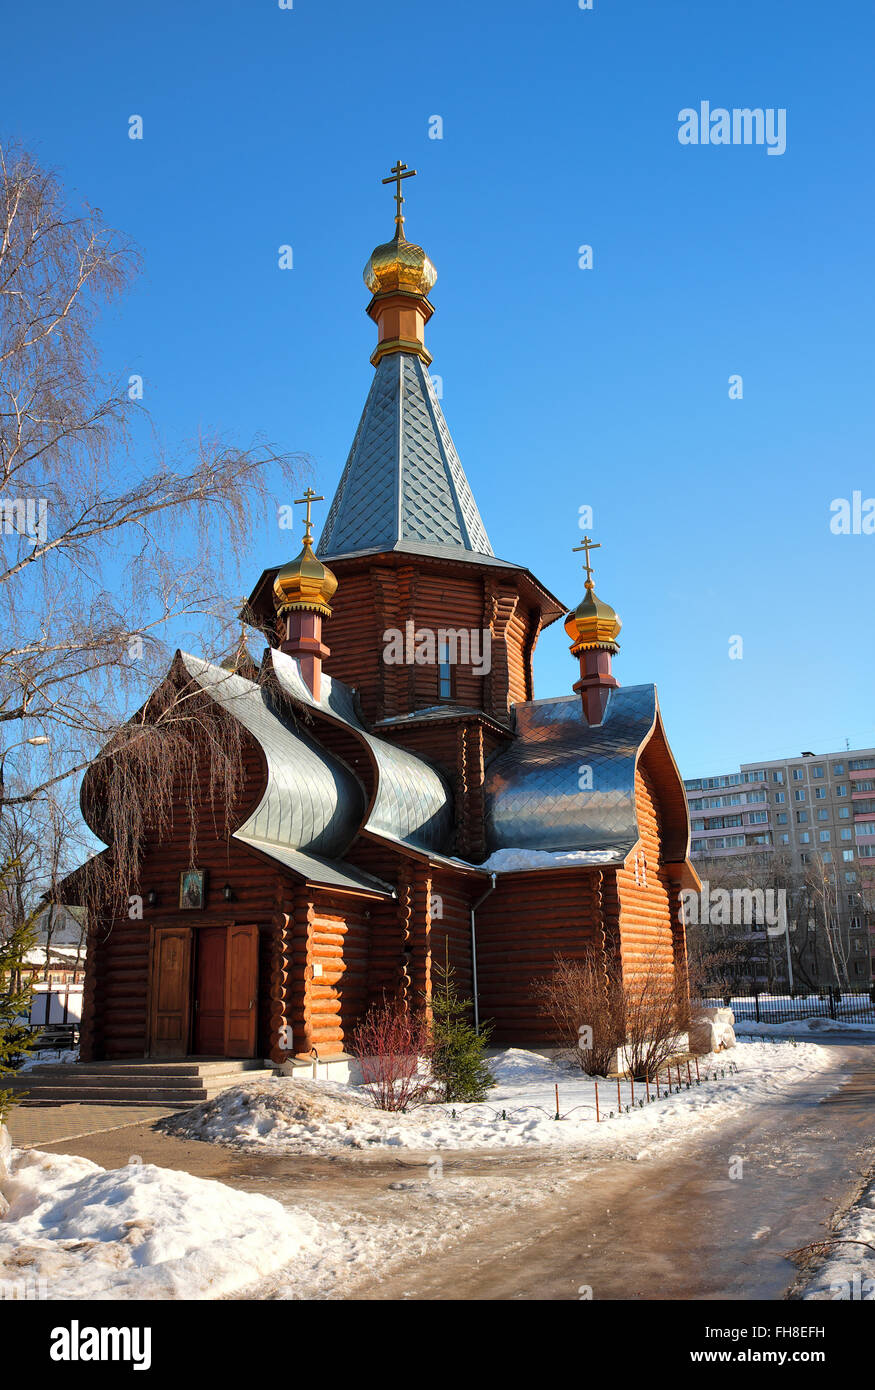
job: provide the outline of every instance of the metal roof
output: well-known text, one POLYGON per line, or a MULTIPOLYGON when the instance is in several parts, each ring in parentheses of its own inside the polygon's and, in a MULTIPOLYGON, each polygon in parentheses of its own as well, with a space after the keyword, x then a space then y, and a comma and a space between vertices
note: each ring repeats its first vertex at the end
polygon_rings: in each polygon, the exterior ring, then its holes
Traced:
POLYGON ((305 854, 298 850, 262 841, 250 836, 245 836, 237 832, 233 838, 263 853, 299 874, 308 882, 319 886, 379 894, 384 897, 396 897, 396 891, 391 885, 362 871, 343 861, 330 862, 319 857, 305 854))
POLYGON ((654 727, 658 709, 655 686, 648 684, 612 690, 602 724, 593 727, 585 721, 579 697, 562 697, 514 705, 516 737, 513 744, 489 765, 486 784, 487 839, 490 853, 501 849, 612 851, 618 860, 624 859, 639 839, 634 794, 635 770, 639 751, 654 727))
POLYGON ((364 829, 427 852, 445 852, 451 847, 454 825, 452 795, 448 785, 438 771, 425 761, 404 749, 373 735, 366 730, 356 710, 353 691, 342 683, 322 674, 320 702, 315 701, 301 674, 297 660, 276 649, 271 649, 271 659, 281 688, 297 701, 330 716, 347 726, 370 750, 377 768, 377 791, 364 829))
POLYGON ((317 554, 324 559, 369 550, 387 551, 415 544, 440 550, 445 547, 490 558, 494 554, 424 362, 415 354, 393 353, 380 359, 349 456, 318 543, 317 554))
POLYGON ((180 657, 188 674, 256 739, 266 758, 268 778, 261 802, 234 834, 236 839, 251 840, 333 858, 343 854, 358 833, 366 809, 364 790, 351 771, 273 709, 268 691, 248 679, 183 652, 180 657))

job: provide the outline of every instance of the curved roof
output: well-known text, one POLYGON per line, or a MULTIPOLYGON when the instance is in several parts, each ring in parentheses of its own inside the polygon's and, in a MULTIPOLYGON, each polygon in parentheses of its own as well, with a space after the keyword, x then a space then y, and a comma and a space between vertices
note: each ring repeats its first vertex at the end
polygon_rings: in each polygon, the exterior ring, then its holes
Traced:
POLYGON ((180 658, 188 674, 256 739, 264 754, 267 766, 267 783, 260 803, 234 834, 236 838, 333 858, 343 854, 358 832, 365 810, 365 793, 353 773, 273 709, 268 692, 250 680, 183 652, 180 658))
POLYGON ((635 801, 635 770, 639 753, 654 727, 658 710, 655 686, 642 685, 612 690, 602 724, 593 727, 585 721, 579 697, 563 697, 514 705, 516 739, 511 746, 491 763, 486 779, 487 837, 490 853, 504 849, 548 851, 611 851, 613 863, 623 861, 639 839, 635 801))
POLYGON ((273 648, 271 658, 281 688, 295 700, 330 717, 348 728, 367 746, 378 776, 376 791, 364 829, 428 852, 446 853, 451 845, 454 825, 452 797, 447 783, 435 768, 408 751, 368 733, 357 714, 352 689, 322 674, 320 701, 316 702, 301 675, 297 660, 273 648))

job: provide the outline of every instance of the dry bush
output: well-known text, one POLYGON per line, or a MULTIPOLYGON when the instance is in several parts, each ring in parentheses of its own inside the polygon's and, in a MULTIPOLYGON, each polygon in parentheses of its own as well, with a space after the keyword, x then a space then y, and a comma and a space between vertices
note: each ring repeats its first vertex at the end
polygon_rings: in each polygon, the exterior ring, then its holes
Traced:
POLYGON ((644 970, 626 981, 623 990, 626 1031, 625 1036, 626 1068, 636 1080, 654 1076, 670 1057, 680 1050, 689 1015, 689 1003, 685 991, 679 990, 674 979, 674 973, 662 962, 651 956, 644 970))
POLYGON ((572 960, 557 954, 551 975, 535 982, 535 995, 545 1016, 553 1023, 563 1057, 590 1075, 605 1075, 610 1068, 616 1051, 623 1041, 624 1032, 622 986, 617 969, 591 953, 581 960, 572 960), (581 1027, 592 1029, 592 1048, 585 1050, 579 1048, 581 1027))
POLYGON ((676 987, 671 970, 652 958, 644 970, 624 981, 619 963, 606 962, 593 952, 581 960, 571 960, 557 955, 552 975, 535 983, 535 993, 544 1014, 552 1021, 564 1057, 590 1075, 605 1075, 612 1069, 618 1050, 625 1047, 628 1070, 637 1078, 654 1074, 679 1047, 689 1019, 689 1003, 685 991, 676 987), (588 1026, 592 1031, 592 1048, 580 1049, 580 1028, 588 1026))
POLYGON ((433 1086, 430 1071, 423 1075, 421 1060, 429 1053, 429 1039, 426 1019, 422 1015, 409 1013, 401 1002, 385 999, 380 1003, 373 1005, 354 1030, 350 1051, 361 1063, 364 1085, 376 1107, 385 1111, 402 1112, 433 1099, 433 1086))

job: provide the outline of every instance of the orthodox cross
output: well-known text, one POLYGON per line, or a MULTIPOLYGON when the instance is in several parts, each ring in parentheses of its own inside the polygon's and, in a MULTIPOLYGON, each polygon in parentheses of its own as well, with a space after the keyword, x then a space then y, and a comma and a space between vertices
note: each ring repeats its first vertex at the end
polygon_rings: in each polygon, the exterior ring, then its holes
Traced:
POLYGON ((306 505, 305 524, 305 534, 304 538, 305 543, 311 540, 312 523, 311 516, 311 506, 314 501, 320 501, 324 500, 324 496, 318 496, 312 488, 308 487, 303 497, 299 499, 294 499, 294 505, 306 505))
POLYGON ((586 558, 584 566, 587 576, 587 586, 591 586, 592 582, 592 578, 593 568, 590 564, 590 550, 601 548, 600 543, 593 543, 589 536, 584 536, 582 545, 573 548, 573 553, 577 553, 581 551, 586 551, 586 558))
POLYGON ((395 199, 396 203, 396 222, 400 225, 404 220, 402 212, 402 205, 405 200, 401 191, 401 180, 417 175, 417 170, 408 169, 408 166, 399 159, 391 171, 390 177, 381 179, 383 184, 396 183, 395 199))

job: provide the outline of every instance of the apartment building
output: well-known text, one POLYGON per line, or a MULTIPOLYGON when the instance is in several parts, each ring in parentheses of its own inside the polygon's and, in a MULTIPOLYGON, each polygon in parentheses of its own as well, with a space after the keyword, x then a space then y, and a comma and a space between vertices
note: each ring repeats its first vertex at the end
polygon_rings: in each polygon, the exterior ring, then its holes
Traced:
POLYGON ((822 864, 830 886, 831 900, 850 943, 849 973, 851 984, 870 985, 875 959, 875 748, 821 755, 805 752, 795 758, 741 765, 737 773, 685 780, 692 827, 691 857, 695 859, 758 855, 766 861, 777 854, 801 875, 812 865, 822 864))

